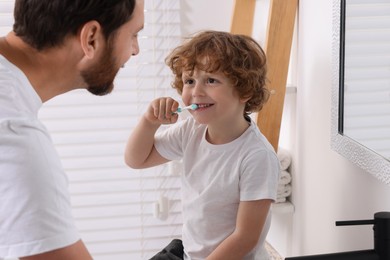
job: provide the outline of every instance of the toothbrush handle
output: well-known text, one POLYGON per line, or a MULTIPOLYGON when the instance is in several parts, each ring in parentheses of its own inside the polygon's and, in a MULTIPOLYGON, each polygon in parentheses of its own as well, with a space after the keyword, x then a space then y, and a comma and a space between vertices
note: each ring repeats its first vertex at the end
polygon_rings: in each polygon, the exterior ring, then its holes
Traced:
POLYGON ((189 106, 181 108, 179 107, 176 111, 176 113, 179 113, 185 111, 183 110, 188 110, 192 108, 189 106))
POLYGON ((179 108, 174 112, 171 113, 173 114, 177 114, 183 111, 185 109, 179 108))
POLYGON ((197 105, 192 104, 192 105, 181 108, 180 107, 173 113, 179 113, 185 110, 193 110, 197 109, 197 105))

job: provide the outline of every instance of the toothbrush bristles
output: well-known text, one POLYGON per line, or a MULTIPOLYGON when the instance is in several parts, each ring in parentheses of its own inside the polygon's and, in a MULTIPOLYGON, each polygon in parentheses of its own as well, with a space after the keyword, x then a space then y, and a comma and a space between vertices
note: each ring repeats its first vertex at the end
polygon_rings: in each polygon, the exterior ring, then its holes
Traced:
POLYGON ((191 104, 190 108, 191 107, 190 109, 194 110, 198 109, 198 105, 196 104, 191 104))

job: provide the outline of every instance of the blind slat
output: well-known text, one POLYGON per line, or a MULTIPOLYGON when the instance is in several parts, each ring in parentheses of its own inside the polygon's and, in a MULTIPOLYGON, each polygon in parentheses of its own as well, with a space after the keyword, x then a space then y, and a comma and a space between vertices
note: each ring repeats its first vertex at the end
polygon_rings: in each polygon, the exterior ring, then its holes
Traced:
POLYGON ((375 0, 371 1, 355 0, 348 0, 346 11, 345 57, 344 100, 344 134, 356 140, 374 151, 384 154, 390 154, 390 131, 390 0, 375 0))

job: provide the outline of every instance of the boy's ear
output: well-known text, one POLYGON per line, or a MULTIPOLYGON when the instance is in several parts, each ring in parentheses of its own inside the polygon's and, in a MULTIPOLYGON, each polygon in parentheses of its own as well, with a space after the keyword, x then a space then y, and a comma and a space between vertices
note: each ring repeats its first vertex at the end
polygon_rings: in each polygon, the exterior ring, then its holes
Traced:
POLYGON ((96 21, 93 20, 88 22, 83 25, 80 31, 79 36, 81 47, 83 51, 85 56, 90 59, 91 59, 95 56, 97 51, 102 45, 102 41, 104 41, 104 39, 101 25, 96 21))
POLYGON ((243 103, 244 103, 248 102, 251 98, 251 96, 249 97, 244 97, 240 98, 240 102, 243 103))

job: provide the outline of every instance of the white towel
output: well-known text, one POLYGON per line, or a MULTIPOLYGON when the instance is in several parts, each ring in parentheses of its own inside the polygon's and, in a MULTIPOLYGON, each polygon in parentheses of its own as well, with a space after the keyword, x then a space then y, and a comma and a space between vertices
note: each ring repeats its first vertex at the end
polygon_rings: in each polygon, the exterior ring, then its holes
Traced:
POLYGON ((279 184, 285 185, 290 183, 292 179, 292 177, 290 173, 288 171, 284 170, 285 171, 281 171, 279 179, 279 184))
POLYGON ((277 156, 280 162, 281 170, 287 170, 290 165, 291 165, 292 159, 291 154, 285 149, 279 147, 278 149, 277 156))
POLYGON ((277 198, 275 201, 275 203, 282 203, 287 201, 288 200, 284 197, 282 198, 277 198))
POLYGON ((286 184, 288 185, 279 185, 278 187, 277 194, 277 198, 285 198, 291 195, 292 191, 292 188, 290 184, 286 184))

